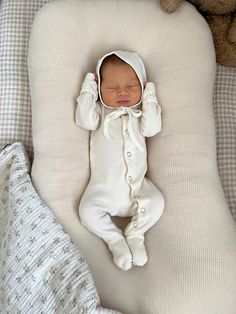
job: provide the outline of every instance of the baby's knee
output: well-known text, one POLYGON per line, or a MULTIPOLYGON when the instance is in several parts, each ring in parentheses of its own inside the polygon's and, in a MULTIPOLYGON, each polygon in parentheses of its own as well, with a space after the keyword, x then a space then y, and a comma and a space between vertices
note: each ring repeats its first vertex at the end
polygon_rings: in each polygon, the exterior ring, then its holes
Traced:
POLYGON ((93 204, 81 203, 79 207, 79 215, 81 222, 84 226, 91 226, 96 225, 99 220, 101 219, 102 215, 104 215, 104 211, 98 207, 94 207, 93 204))
POLYGON ((93 224, 95 219, 94 211, 91 206, 87 206, 84 204, 80 204, 79 209, 79 216, 81 223, 85 226, 89 226, 93 224))
POLYGON ((160 193, 159 193, 156 198, 154 202, 152 204, 151 208, 149 210, 151 214, 154 221, 158 221, 162 215, 164 210, 165 205, 165 201, 163 195, 160 193))
POLYGON ((160 191, 159 192, 157 200, 158 207, 159 207, 161 212, 163 212, 165 204, 165 200, 164 197, 160 191))

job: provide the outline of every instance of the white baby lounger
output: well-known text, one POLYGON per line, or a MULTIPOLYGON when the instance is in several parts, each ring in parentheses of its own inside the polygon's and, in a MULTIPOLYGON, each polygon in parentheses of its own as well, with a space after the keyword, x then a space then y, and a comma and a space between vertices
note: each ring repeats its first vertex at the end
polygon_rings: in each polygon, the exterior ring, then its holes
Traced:
POLYGON ((47 5, 37 14, 32 30, 28 59, 32 100, 34 156, 32 176, 37 191, 49 207, 53 210, 64 227, 87 258, 103 306, 128 314, 235 314, 236 264, 236 237, 235 226, 224 197, 218 176, 216 160, 215 133, 212 106, 212 98, 215 69, 214 49, 209 29, 204 20, 189 3, 184 3, 176 13, 169 15, 162 11, 157 0, 108 0, 60 0, 47 5), (163 131, 148 141, 148 177, 163 193, 166 202, 164 214, 158 223, 146 235, 146 243, 149 260, 146 266, 133 268, 125 273, 113 264, 111 255, 103 241, 90 233, 81 225, 77 211, 80 199, 89 180, 89 132, 76 127, 74 119, 77 98, 85 73, 94 71, 98 58, 107 52, 118 49, 135 51, 142 57, 151 81, 155 82, 159 101, 162 109, 163 131))

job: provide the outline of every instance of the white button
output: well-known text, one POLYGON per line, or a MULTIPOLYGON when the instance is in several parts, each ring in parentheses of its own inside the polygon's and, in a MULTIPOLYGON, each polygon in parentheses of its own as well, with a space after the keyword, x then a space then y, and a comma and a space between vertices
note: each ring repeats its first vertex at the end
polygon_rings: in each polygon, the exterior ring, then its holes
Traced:
POLYGON ((128 179, 131 183, 132 180, 132 176, 129 176, 128 179))
POLYGON ((141 212, 144 213, 145 212, 145 208, 141 208, 141 212))
POLYGON ((136 228, 137 227, 137 223, 133 223, 133 227, 136 228))
POLYGON ((126 134, 130 134, 129 133, 128 129, 125 130, 126 134))
POLYGON ((131 157, 131 152, 127 152, 127 156, 130 157, 131 157))

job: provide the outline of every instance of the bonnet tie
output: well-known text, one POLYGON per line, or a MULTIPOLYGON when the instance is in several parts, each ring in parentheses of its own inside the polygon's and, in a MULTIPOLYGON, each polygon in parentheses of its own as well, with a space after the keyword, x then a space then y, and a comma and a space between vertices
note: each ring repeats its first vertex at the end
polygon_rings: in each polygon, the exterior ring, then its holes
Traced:
POLYGON ((106 139, 111 142, 115 142, 116 138, 110 135, 109 129, 109 125, 112 120, 114 120, 123 115, 128 115, 128 119, 127 128, 129 136, 134 145, 141 151, 143 152, 144 148, 137 138, 134 131, 133 126, 132 120, 141 116, 142 113, 141 110, 128 108, 126 107, 122 107, 120 108, 115 110, 106 116, 104 121, 103 132, 106 139))

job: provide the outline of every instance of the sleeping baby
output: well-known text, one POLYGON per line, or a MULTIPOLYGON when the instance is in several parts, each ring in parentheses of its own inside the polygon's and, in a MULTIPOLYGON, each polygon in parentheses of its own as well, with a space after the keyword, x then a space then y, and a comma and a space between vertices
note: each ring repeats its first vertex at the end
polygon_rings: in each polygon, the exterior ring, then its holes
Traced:
POLYGON ((93 233, 104 240, 112 253, 114 263, 123 270, 131 269, 132 265, 141 266, 145 265, 148 259, 144 241, 144 233, 157 222, 163 213, 164 205, 164 200, 162 195, 155 185, 145 176, 147 169, 147 154, 145 137, 151 137, 161 131, 161 109, 158 104, 154 82, 146 82, 146 74, 144 65, 137 53, 125 51, 112 51, 101 58, 97 63, 96 74, 91 73, 87 74, 82 85, 80 94, 77 99, 76 124, 85 129, 91 131, 90 142, 90 159, 91 175, 89 183, 81 199, 79 213, 82 224, 93 233), (116 226, 110 216, 131 217, 130 222, 123 231, 116 226))

